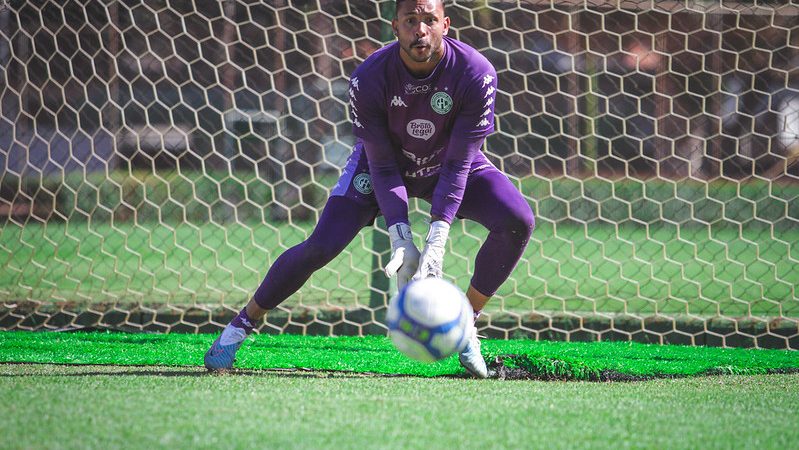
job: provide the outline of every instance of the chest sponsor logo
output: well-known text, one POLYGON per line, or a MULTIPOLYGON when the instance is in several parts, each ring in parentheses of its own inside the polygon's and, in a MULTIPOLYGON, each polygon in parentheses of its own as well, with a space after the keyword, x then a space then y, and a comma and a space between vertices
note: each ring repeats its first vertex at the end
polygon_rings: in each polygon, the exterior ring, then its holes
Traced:
POLYGON ((453 103, 452 98, 446 92, 440 91, 432 96, 430 104, 433 110, 437 113, 442 115, 447 113, 451 110, 453 103))
POLYGON ((441 147, 430 154, 426 156, 418 156, 410 151, 402 147, 402 152, 406 158, 412 161, 416 165, 420 166, 425 165, 434 160, 444 149, 444 147, 441 147))
POLYGON ((421 178, 433 176, 439 173, 441 168, 441 163, 426 167, 421 167, 417 169, 413 170, 405 170, 405 177, 410 178, 421 178))
POLYGON ((373 189, 370 174, 366 173, 360 173, 354 177, 352 183, 356 190, 362 194, 367 195, 372 193, 373 189))
POLYGON ((393 107, 407 107, 407 105, 400 96, 394 96, 389 104, 393 107))
POLYGON ((429 84, 423 85, 416 85, 409 83, 404 86, 405 94, 409 95, 422 94, 429 92, 431 90, 431 86, 429 84))
POLYGON ((435 132, 435 125, 431 121, 423 119, 414 119, 407 124, 406 129, 407 133, 412 137, 424 140, 428 140, 432 137, 435 132))

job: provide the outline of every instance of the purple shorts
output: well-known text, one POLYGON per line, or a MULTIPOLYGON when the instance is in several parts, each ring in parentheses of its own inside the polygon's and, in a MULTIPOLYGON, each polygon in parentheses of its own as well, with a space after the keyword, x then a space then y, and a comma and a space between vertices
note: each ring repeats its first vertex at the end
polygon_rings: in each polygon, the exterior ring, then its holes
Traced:
MULTIPOLYGON (((368 162, 360 143, 358 143, 349 157, 340 177, 336 184, 331 191, 331 196, 341 196, 354 200, 360 204, 377 208, 377 202, 369 172, 368 162)), ((405 187, 409 198, 419 198, 429 201, 432 197, 439 175, 435 175, 410 179, 404 178, 405 187)), ((488 164, 482 164, 472 169, 467 180, 467 191, 471 179, 479 174, 492 171, 498 173, 507 181, 507 177, 492 165, 488 164)))

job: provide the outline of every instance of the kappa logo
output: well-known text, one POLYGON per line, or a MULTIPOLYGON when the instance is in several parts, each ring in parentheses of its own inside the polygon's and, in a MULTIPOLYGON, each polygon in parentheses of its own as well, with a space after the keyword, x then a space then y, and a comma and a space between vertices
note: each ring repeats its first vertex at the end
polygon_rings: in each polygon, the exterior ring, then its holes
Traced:
POLYGON ((370 175, 367 173, 360 173, 354 177, 352 183, 356 190, 362 194, 367 195, 372 193, 373 189, 370 175))
POLYGON ((492 106, 494 102, 496 89, 493 83, 495 79, 495 77, 489 74, 483 76, 482 87, 485 88, 485 93, 483 98, 486 99, 484 106, 484 110, 479 121, 476 126, 479 127, 489 127, 493 122, 492 114, 493 110, 492 106), (492 120, 488 120, 490 116, 492 120))
POLYGON ((407 105, 400 96, 394 96, 389 104, 394 107, 399 107, 399 106, 403 107, 407 107, 407 105))
POLYGON ((431 121, 423 119, 414 119, 407 124, 406 129, 407 133, 412 137, 424 140, 428 140, 432 137, 435 132, 435 125, 431 121))
POLYGON ((406 96, 407 95, 423 94, 430 91, 432 87, 428 84, 424 85, 416 85, 409 83, 404 86, 406 96))
POLYGON ((350 102, 349 102, 351 114, 352 122, 356 127, 360 128, 364 128, 363 124, 359 120, 356 102, 357 100, 355 91, 359 90, 358 83, 358 77, 351 78, 351 85, 348 91, 350 98, 350 102))

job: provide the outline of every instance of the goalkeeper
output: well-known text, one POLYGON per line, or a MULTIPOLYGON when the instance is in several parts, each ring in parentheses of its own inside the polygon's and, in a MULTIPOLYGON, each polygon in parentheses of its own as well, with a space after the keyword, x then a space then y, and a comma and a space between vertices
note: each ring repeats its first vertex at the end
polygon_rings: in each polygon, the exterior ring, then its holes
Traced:
MULTIPOLYGON (((442 276, 443 259, 450 225, 456 216, 476 221, 490 231, 476 256, 473 276, 466 294, 477 316, 514 268, 525 249, 535 223, 530 206, 506 176, 493 166, 480 150, 487 135, 494 131, 494 103, 496 91, 496 72, 490 63, 472 47, 446 36, 450 25, 442 0, 397 0, 396 16, 391 25, 398 40, 372 53, 350 77, 350 110, 356 144, 310 238, 285 252, 275 261, 247 306, 235 317, 205 355, 205 366, 212 370, 227 369, 233 365, 236 352, 257 321, 299 289, 311 275, 341 253, 361 229, 373 223, 380 212, 385 218, 393 252, 384 272, 389 276, 396 276, 400 288, 412 279, 442 276), (431 203, 431 225, 421 254, 413 242, 408 213, 408 197, 423 198, 431 203)), ((459 356, 460 363, 475 377, 486 378, 488 373, 474 326, 469 344, 459 356)))

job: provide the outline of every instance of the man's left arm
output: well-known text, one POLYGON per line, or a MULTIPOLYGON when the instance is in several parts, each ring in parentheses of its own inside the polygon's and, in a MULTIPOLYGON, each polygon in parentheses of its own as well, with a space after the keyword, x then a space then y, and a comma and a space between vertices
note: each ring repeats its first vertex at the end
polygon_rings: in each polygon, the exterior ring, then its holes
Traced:
POLYGON ((443 265, 444 247, 448 236, 450 225, 454 219, 462 201, 468 175, 475 157, 481 149, 486 136, 494 130, 494 105, 496 93, 496 74, 493 68, 474 79, 466 92, 463 105, 456 118, 448 144, 447 151, 440 172, 438 181, 433 193, 431 209, 431 223, 425 246, 420 259, 420 264, 414 278, 439 277, 443 276, 443 265))

